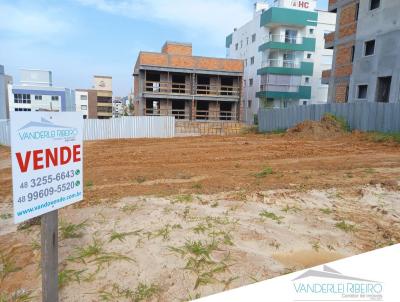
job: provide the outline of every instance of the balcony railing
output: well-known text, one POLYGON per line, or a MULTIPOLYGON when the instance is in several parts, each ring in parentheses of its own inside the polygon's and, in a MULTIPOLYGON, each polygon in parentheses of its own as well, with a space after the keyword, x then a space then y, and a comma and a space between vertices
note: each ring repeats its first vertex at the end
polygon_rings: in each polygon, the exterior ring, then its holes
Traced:
POLYGON ((299 92, 299 85, 280 84, 270 84, 264 83, 260 85, 260 91, 265 91, 284 92, 299 92))
POLYGON ((239 97, 240 93, 239 87, 224 85, 216 85, 196 84, 192 92, 191 86, 186 84, 181 83, 161 82, 149 81, 145 81, 145 92, 149 93, 160 94, 172 94, 193 95, 191 94, 206 96, 232 96, 239 97))
MULTIPOLYGON (((208 110, 196 110, 193 119, 202 120, 236 120, 236 114, 232 111, 208 110)), ((177 110, 173 109, 163 109, 145 108, 145 116, 175 116, 176 119, 190 119, 190 114, 185 112, 185 110, 181 109, 177 110)))
POLYGON ((266 36, 265 42, 276 42, 292 44, 303 44, 303 37, 297 36, 293 36, 274 34, 272 34, 267 37, 266 36))
POLYGON ((183 83, 164 82, 146 81, 145 84, 145 91, 148 92, 162 94, 190 94, 190 90, 189 85, 187 85, 183 83))
POLYGON ((301 62, 296 60, 292 60, 274 59, 269 59, 267 60, 262 62, 262 67, 272 67, 291 68, 300 68, 301 66, 301 62))
POLYGON ((150 116, 175 116, 176 119, 189 119, 190 115, 185 113, 185 110, 183 109, 162 109, 146 108, 145 111, 145 115, 150 116))
POLYGON ((211 85, 197 84, 195 87, 195 94, 197 95, 212 96, 239 96, 239 87, 230 86, 222 85, 211 85))

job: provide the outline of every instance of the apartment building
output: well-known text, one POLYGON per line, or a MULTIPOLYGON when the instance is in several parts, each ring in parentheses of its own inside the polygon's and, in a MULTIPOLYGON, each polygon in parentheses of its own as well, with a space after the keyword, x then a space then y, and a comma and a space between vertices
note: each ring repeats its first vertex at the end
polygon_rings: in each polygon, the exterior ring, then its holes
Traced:
MULTIPOLYGON (((336 13, 336 27, 334 31, 325 35, 325 48, 333 50, 333 64, 332 69, 324 70, 322 78, 322 83, 329 84, 328 97, 328 102, 336 102, 340 103, 347 102, 349 98, 349 93, 350 79, 353 69, 353 63, 355 52, 357 26, 357 22, 359 15, 359 10, 360 0, 329 0, 328 10, 331 12, 336 13)), ((363 0, 367 2, 370 0, 363 0)))
POLYGON ((8 85, 9 107, 9 111, 71 111, 75 111, 75 94, 73 90, 66 88, 53 86, 52 72, 47 70, 23 69, 21 71, 20 81, 19 85, 8 85))
POLYGON ((244 79, 243 83, 244 111, 246 121, 251 123, 260 106, 270 108, 279 108, 300 105, 305 105, 309 103, 321 103, 327 101, 328 85, 321 83, 322 71, 329 68, 332 63, 332 57, 333 51, 324 47, 324 35, 334 30, 335 26, 336 14, 316 10, 316 0, 306 0, 302 1, 290 0, 277 0, 272 2, 257 2, 254 6, 254 14, 252 20, 239 28, 235 28, 233 32, 226 37, 227 57, 244 60, 244 79))
POLYGON ((329 2, 329 10, 337 12, 339 26, 334 33, 326 36, 326 46, 334 48, 335 58, 332 70, 325 72, 331 75, 324 78, 330 83, 329 96, 330 102, 353 102, 357 101, 380 102, 400 102, 400 24, 399 20, 400 12, 400 1, 386 0, 363 0, 359 1, 337 0, 329 2))
POLYGON ((113 117, 112 84, 112 77, 108 76, 103 76, 95 75, 93 78, 93 89, 76 89, 75 93, 76 105, 76 111, 82 112, 83 118, 96 119, 107 119, 113 117))
POLYGON ((3 119, 8 119, 9 117, 9 105, 8 90, 8 86, 13 84, 12 83, 12 77, 8 75, 5 74, 4 67, 3 65, 0 65, 0 120, 3 119))
POLYGON ((214 120, 235 121, 240 120, 241 98, 241 90, 243 71, 243 61, 237 60, 192 56, 192 45, 187 43, 166 42, 162 48, 161 52, 140 52, 134 70, 134 105, 135 115, 174 115, 176 119, 206 121, 214 120))

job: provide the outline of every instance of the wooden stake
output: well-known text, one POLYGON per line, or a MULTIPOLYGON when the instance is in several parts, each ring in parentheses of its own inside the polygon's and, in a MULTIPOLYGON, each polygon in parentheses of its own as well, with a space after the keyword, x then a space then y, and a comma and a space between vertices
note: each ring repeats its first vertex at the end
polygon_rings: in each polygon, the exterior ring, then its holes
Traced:
POLYGON ((42 274, 42 302, 58 302, 58 232, 58 209, 47 213, 41 216, 41 252, 42 274))

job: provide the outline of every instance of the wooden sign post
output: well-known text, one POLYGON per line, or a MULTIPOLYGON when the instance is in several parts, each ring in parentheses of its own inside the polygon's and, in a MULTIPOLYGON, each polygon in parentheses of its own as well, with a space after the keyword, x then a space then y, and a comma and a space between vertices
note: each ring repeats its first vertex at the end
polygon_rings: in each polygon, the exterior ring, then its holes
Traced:
POLYGON ((58 295, 58 209, 41 215, 41 256, 42 278, 42 302, 59 302, 58 295))

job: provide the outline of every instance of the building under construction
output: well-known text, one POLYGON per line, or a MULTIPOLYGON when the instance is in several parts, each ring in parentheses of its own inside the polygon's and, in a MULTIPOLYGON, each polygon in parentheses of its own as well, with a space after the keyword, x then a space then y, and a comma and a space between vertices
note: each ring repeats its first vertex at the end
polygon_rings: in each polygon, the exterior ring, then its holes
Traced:
POLYGON ((241 116, 241 93, 243 69, 243 64, 241 60, 201 57, 192 55, 192 45, 184 43, 166 42, 163 47, 161 53, 151 52, 140 52, 134 69, 134 95, 135 115, 165 116, 169 115, 182 120, 214 121, 218 120, 227 121, 239 121, 241 116))

